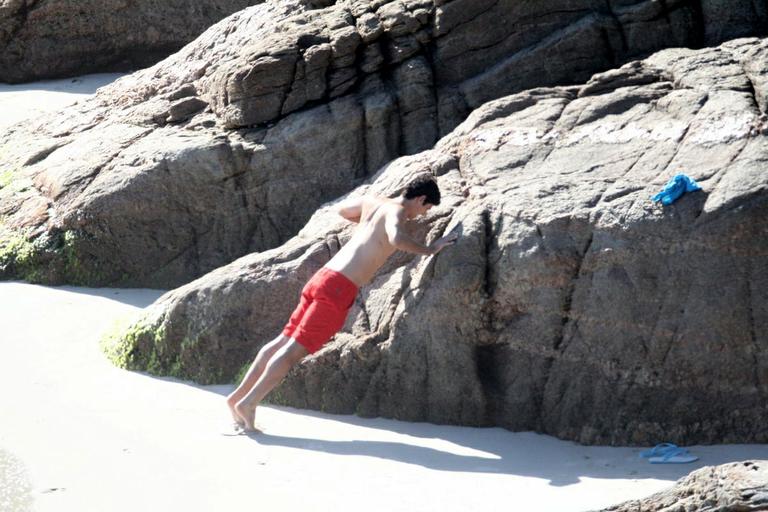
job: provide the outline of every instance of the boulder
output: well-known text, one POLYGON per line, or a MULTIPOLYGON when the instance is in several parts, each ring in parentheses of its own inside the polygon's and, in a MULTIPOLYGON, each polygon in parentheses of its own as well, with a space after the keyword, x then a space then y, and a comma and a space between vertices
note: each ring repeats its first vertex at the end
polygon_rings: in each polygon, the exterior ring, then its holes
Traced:
POLYGON ((99 72, 132 70, 154 64, 173 53, 198 36, 211 25, 233 13, 264 0, 208 0, 189 2, 178 0, 165 0, 161 2, 116 0, 4 0, 0 5, 0 81, 13 83, 99 72))
MULTIPOLYGON (((49 283, 166 287, 178 286, 248 253, 277 247, 295 235, 320 205, 355 188, 395 157, 427 150, 485 102, 530 88, 584 82, 593 74, 665 46, 696 46, 736 34, 759 32, 765 25, 765 1, 731 1, 725 17, 717 1, 563 0, 541 2, 454 0, 449 2, 430 0, 322 1, 274 0, 234 13, 166 60, 103 89, 94 97, 56 114, 43 116, 0 135, 0 276, 49 283)), ((38 9, 52 9, 58 2, 43 2, 38 9)))
POLYGON ((649 512, 735 512, 768 510, 768 461, 754 460, 727 464, 702 468, 679 480, 671 489, 657 493, 645 499, 629 501, 603 510, 602 512, 634 512, 638 511, 649 512))
MULTIPOLYGON (((768 442, 768 199, 765 105, 768 40, 742 39, 704 50, 669 49, 593 77, 581 85, 533 89, 486 103, 429 150, 393 161, 351 193, 393 196, 418 172, 438 175, 445 201, 414 227, 413 235, 431 240, 453 230, 461 235, 457 243, 431 258, 398 253, 361 292, 342 332, 318 353, 304 360, 271 396, 273 402, 317 410, 420 421, 538 431, 582 443, 650 445, 661 439, 681 444, 768 442), (679 172, 691 176, 703 187, 666 207, 650 198, 679 172)), ((231 382, 265 342, 277 335, 297 301, 302 284, 347 241, 354 226, 332 213, 330 202, 317 211, 298 234, 279 247, 239 259, 161 297, 127 333, 117 333, 106 346, 111 358, 123 366, 207 382, 231 382)))

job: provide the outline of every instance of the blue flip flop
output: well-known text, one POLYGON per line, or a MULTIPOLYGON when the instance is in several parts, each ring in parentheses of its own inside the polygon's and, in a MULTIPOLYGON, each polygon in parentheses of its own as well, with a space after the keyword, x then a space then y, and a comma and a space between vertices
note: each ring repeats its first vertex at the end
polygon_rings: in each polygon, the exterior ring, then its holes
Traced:
POLYGON ((677 464, 690 463, 698 460, 698 457, 690 454, 686 449, 677 447, 666 449, 663 453, 657 456, 652 456, 648 458, 651 464, 677 464))
POLYGON ((691 192, 701 190, 701 186, 696 183, 695 180, 684 174, 677 174, 667 182, 662 191, 652 197, 652 200, 656 202, 660 202, 664 205, 670 205, 686 192, 691 192))
POLYGON ((670 443, 661 443, 648 450, 643 451, 639 453, 640 458, 645 458, 658 457, 663 455, 672 450, 676 450, 680 449, 677 445, 670 443))

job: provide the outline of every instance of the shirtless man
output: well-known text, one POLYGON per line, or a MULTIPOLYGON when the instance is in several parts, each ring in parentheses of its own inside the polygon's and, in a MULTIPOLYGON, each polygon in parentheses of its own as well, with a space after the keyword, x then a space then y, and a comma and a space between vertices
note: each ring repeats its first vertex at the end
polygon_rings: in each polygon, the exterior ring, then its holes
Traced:
POLYGON ((318 350, 344 325, 347 314, 353 304, 359 288, 371 280, 375 273, 396 250, 426 255, 436 254, 446 246, 455 242, 456 234, 442 237, 428 246, 418 242, 406 234, 404 227, 406 221, 425 214, 433 206, 440 203, 440 192, 433 178, 425 175, 412 181, 397 199, 368 196, 349 199, 337 206, 337 212, 346 219, 360 224, 349 242, 311 278, 302 291, 300 302, 281 334, 260 350, 241 383, 227 399, 227 404, 236 422, 247 431, 257 430, 254 424, 256 408, 261 401, 303 357, 318 350))

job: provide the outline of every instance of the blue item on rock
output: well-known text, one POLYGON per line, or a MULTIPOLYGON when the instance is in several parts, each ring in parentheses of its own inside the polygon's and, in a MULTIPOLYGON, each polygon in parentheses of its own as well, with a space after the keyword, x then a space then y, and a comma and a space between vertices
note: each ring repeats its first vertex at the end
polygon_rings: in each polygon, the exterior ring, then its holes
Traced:
POLYGON ((677 174, 671 179, 666 184, 662 191, 652 197, 652 201, 660 202, 664 205, 670 205, 686 192, 691 192, 701 190, 701 187, 691 178, 684 174, 677 174))

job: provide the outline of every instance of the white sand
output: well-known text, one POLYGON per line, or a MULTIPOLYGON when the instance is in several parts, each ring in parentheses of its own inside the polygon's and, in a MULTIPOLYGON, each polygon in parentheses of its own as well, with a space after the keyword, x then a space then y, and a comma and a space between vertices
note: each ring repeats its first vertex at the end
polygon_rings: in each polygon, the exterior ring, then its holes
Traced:
POLYGON ((702 460, 688 465, 651 465, 637 457, 638 449, 582 446, 533 433, 514 433, 499 429, 462 428, 328 415, 284 408, 264 407, 258 416, 267 434, 252 437, 228 435, 229 417, 223 399, 230 386, 202 386, 120 370, 110 365, 98 349, 98 339, 117 319, 134 314, 161 294, 157 291, 44 287, 6 281, 0 284, 0 412, 0 490, 0 509, 14 498, 20 511, 26 495, 39 511, 233 510, 244 506, 270 510, 353 511, 454 511, 495 510, 584 511, 655 493, 697 467, 752 458, 768 459, 768 446, 737 445, 690 448, 702 460))
POLYGON ((112 82, 124 74, 106 73, 65 79, 41 81, 33 83, 11 85, 0 82, 0 131, 14 124, 29 118, 34 118, 42 113, 63 108, 91 95, 100 87, 112 82))

